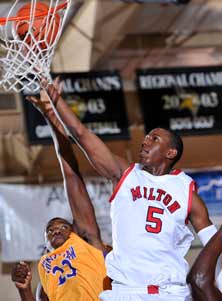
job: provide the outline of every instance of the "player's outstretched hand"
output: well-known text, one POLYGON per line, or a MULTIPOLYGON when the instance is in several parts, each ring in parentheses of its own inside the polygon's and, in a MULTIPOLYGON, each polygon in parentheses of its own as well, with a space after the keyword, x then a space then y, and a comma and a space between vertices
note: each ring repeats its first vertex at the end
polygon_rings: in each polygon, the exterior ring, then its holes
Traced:
POLYGON ((14 265, 11 272, 11 278, 13 282, 15 282, 16 287, 20 289, 25 289, 29 287, 30 287, 32 277, 31 272, 30 266, 27 263, 23 262, 19 262, 14 265))
POLYGON ((42 81, 41 85, 43 88, 40 93, 40 99, 35 96, 28 96, 25 98, 29 101, 36 107, 40 110, 42 114, 47 115, 53 114, 53 110, 52 105, 51 103, 52 101, 54 104, 55 105, 62 92, 62 84, 59 80, 59 77, 56 77, 52 84, 50 84, 46 81, 42 81), (51 100, 51 101, 50 103, 50 98, 51 100))
POLYGON ((49 97, 46 91, 45 90, 41 90, 40 94, 40 98, 38 98, 35 96, 28 96, 25 98, 29 101, 36 107, 41 111, 41 113, 45 115, 48 114, 53 111, 53 109, 50 102, 49 97))
POLYGON ((44 88, 54 105, 56 106, 56 105, 58 101, 61 96, 62 90, 63 90, 62 83, 59 78, 60 77, 56 77, 54 81, 53 80, 53 84, 49 84, 48 82, 44 80, 41 82, 41 86, 44 87, 44 88))

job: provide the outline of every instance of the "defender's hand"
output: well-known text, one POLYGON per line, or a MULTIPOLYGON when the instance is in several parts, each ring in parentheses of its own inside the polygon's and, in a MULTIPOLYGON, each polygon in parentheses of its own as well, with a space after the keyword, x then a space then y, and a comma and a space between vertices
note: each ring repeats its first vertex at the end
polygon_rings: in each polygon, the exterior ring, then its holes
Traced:
POLYGON ((40 99, 35 96, 29 96, 25 98, 29 101, 36 107, 40 110, 42 114, 47 114, 54 110, 53 109, 50 102, 49 97, 45 90, 42 90, 40 93, 40 99))
POLYGON ((21 262, 16 264, 15 265, 12 269, 11 274, 11 278, 13 282, 15 282, 16 287, 22 289, 26 289, 30 286, 32 277, 31 272, 30 266, 26 263, 25 262, 21 262))

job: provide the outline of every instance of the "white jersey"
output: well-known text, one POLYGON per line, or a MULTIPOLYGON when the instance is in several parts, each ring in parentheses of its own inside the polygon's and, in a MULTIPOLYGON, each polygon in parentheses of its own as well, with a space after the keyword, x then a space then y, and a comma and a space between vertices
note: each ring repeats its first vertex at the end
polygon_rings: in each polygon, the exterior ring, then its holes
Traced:
POLYGON ((106 260, 108 275, 114 282, 134 287, 138 287, 150 285, 166 285, 170 284, 181 285, 186 285, 186 277, 188 269, 188 265, 184 257, 190 246, 193 236, 186 225, 186 223, 191 207, 192 193, 195 189, 195 182, 187 175, 181 171, 177 170, 170 174, 159 176, 155 176, 141 169, 140 164, 132 164, 123 175, 118 184, 110 200, 111 204, 112 234, 113 232, 113 251, 107 255, 106 260))

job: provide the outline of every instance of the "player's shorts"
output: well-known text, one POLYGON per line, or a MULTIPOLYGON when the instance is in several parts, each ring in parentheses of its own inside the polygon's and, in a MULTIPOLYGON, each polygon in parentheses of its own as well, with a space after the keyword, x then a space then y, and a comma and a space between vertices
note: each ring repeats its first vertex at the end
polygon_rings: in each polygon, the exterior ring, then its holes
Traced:
POLYGON ((129 287, 125 285, 113 283, 112 286, 112 290, 103 291, 99 297, 101 301, 192 301, 190 290, 187 286, 173 285, 167 285, 160 287, 155 285, 151 285, 146 287, 139 288, 141 287, 129 287))

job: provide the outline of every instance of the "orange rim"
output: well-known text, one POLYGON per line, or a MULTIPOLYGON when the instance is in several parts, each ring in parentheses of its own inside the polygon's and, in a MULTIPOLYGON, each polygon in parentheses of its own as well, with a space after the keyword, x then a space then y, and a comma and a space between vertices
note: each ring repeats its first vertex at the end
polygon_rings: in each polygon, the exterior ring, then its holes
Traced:
MULTIPOLYGON (((23 16, 15 16, 7 18, 4 17, 0 18, 0 25, 5 25, 7 21, 21 21, 26 20, 30 18, 30 15, 27 15, 23 16)), ((57 12, 59 10, 63 9, 67 7, 67 2, 65 2, 59 5, 54 8, 51 8, 50 11, 52 14, 54 11, 57 12)), ((37 13, 33 16, 35 17, 39 17, 46 16, 48 14, 48 10, 47 12, 37 13)))

